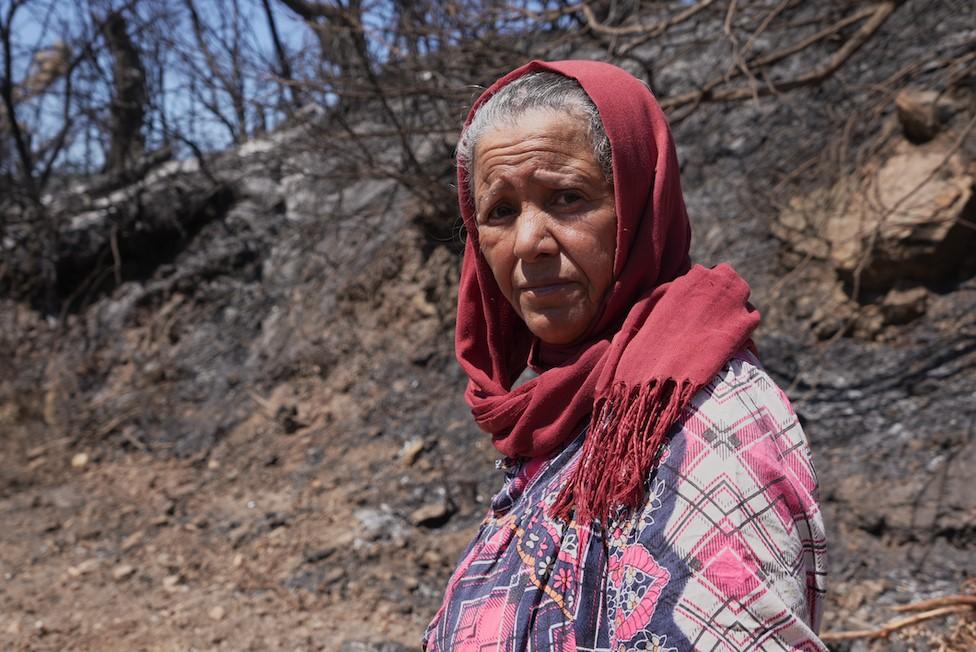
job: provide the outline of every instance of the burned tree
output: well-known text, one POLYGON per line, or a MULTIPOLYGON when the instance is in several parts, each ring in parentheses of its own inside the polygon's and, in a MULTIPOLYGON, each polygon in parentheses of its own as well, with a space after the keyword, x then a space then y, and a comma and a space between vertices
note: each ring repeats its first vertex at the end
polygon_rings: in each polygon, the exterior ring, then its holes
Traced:
POLYGON ((146 75, 138 48, 129 35, 127 22, 121 12, 116 11, 109 14, 103 22, 101 30, 112 58, 113 90, 110 108, 111 121, 108 127, 109 145, 105 162, 105 170, 112 174, 122 173, 141 157, 145 149, 145 139, 143 133, 147 102, 146 75))

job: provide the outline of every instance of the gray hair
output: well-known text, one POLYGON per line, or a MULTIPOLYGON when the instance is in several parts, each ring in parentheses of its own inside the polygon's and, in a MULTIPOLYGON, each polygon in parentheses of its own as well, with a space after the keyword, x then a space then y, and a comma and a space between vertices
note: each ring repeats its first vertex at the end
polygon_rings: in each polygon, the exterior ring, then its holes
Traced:
POLYGON ((475 149, 480 138, 486 133, 497 128, 514 124, 523 114, 540 109, 575 115, 586 121, 593 148, 595 159, 601 168, 608 183, 612 184, 612 159, 610 142, 596 106, 576 80, 553 72, 537 72, 524 75, 504 86, 478 109, 471 123, 463 130, 457 146, 456 157, 458 164, 467 172, 469 183, 469 195, 473 198, 473 164, 475 149))

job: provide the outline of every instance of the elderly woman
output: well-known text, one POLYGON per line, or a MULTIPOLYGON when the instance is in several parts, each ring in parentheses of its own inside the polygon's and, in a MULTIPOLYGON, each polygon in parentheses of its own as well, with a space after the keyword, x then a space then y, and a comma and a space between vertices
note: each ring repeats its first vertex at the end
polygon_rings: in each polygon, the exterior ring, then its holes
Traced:
POLYGON ((495 82, 472 107, 458 146, 459 203, 468 234, 459 295, 456 354, 469 379, 466 397, 476 421, 504 456, 505 483, 449 583, 443 602, 424 636, 426 650, 668 650, 825 649, 817 637, 825 575, 825 542, 816 482, 805 437, 786 398, 761 368, 749 339, 759 317, 748 302, 749 286, 727 265, 706 268, 689 263, 690 228, 682 196, 675 150, 665 117, 647 87, 621 69, 599 62, 566 61, 553 63, 533 62, 495 82))

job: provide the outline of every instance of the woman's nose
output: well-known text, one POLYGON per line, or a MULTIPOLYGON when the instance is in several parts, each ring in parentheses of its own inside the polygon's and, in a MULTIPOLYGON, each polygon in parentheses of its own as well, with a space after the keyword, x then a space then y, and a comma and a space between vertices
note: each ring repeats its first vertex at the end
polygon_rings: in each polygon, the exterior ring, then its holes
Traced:
POLYGON ((515 228, 516 228, 514 248, 514 255, 519 259, 530 262, 539 257, 558 253, 558 246, 550 231, 549 217, 544 211, 527 208, 522 210, 516 221, 515 228))

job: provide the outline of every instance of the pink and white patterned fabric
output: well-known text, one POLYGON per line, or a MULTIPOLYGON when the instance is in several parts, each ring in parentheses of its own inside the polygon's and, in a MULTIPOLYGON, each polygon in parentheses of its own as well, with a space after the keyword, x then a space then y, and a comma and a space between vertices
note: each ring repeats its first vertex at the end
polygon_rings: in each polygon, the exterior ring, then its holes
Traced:
POLYGON ((787 399, 750 354, 739 354, 692 401, 670 433, 668 444, 647 480, 646 501, 640 511, 620 512, 606 524, 553 521, 545 515, 578 458, 585 433, 549 460, 509 462, 506 482, 448 584, 443 603, 424 635, 426 651, 598 651, 647 650, 670 651, 826 650, 817 636, 826 578, 826 544, 815 475, 806 438, 787 399))

